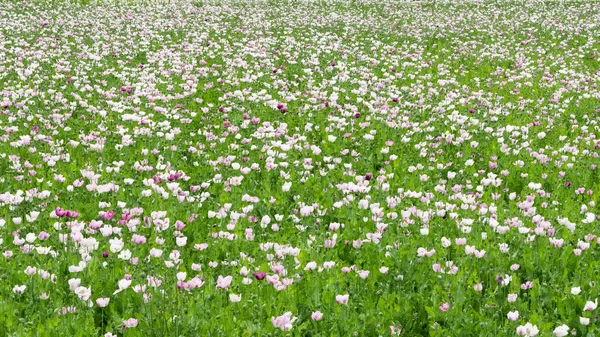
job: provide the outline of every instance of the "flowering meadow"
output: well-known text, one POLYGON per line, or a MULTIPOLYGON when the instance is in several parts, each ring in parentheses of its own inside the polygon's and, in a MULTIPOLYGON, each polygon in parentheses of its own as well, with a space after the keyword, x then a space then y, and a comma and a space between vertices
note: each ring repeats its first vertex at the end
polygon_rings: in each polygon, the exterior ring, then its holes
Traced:
POLYGON ((0 1, 0 336, 481 336, 600 336, 598 300, 600 293, 600 3, 592 1, 500 1, 298 0, 213 0, 168 2, 0 1))

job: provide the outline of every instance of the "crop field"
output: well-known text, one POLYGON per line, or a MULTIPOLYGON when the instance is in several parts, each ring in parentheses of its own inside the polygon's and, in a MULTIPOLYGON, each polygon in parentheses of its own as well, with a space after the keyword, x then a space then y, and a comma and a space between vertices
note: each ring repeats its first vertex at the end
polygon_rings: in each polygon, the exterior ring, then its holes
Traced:
POLYGON ((0 337, 89 337, 235 336, 350 337, 407 336, 411 337, 600 336, 600 208, 600 2, 592 1, 207 0, 199 1, 2 1, 0 10, 0 337))

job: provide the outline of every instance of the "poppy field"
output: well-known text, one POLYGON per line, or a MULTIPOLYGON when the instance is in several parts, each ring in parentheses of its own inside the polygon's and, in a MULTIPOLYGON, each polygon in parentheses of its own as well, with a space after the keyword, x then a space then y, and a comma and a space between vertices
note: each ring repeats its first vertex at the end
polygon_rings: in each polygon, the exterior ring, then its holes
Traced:
POLYGON ((600 3, 593 1, 506 1, 295 0, 107 1, 11 1, 0 1, 0 336, 124 336, 424 336, 599 336, 600 272, 600 3))

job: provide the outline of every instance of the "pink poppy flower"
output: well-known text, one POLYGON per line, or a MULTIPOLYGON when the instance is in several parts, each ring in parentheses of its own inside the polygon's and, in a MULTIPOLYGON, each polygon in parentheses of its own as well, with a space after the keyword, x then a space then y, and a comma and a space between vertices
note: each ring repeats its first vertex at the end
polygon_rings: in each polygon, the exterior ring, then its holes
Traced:
POLYGON ((232 281, 232 276, 228 276, 224 277, 220 275, 219 276, 217 282, 217 288, 221 288, 227 290, 228 290, 230 285, 232 281))
POLYGON ((273 326, 280 329, 284 331, 289 331, 293 328, 292 323, 296 321, 298 317, 292 317, 292 313, 291 312, 287 312, 282 315, 276 318, 272 316, 272 322, 273 326))
POLYGON ((343 305, 347 304, 349 299, 349 294, 344 294, 346 295, 337 295, 336 298, 336 302, 343 305))
POLYGON ((130 328, 136 327, 138 324, 138 320, 134 318, 130 318, 126 320, 125 319, 123 323, 125 327, 130 328))
POLYGON ((440 311, 445 312, 449 311, 450 307, 450 304, 446 302, 447 303, 444 303, 440 304, 439 309, 440 311))

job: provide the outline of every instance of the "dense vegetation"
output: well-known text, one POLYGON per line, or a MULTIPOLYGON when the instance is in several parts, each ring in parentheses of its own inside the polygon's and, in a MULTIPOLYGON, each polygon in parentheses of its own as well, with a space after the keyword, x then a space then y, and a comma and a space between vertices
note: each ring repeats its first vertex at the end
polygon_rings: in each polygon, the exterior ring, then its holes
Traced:
POLYGON ((599 255, 600 137, 600 5, 596 2, 510 1, 225 1, 120 3, 0 1, 0 336, 536 336, 598 336, 597 312, 599 255))

